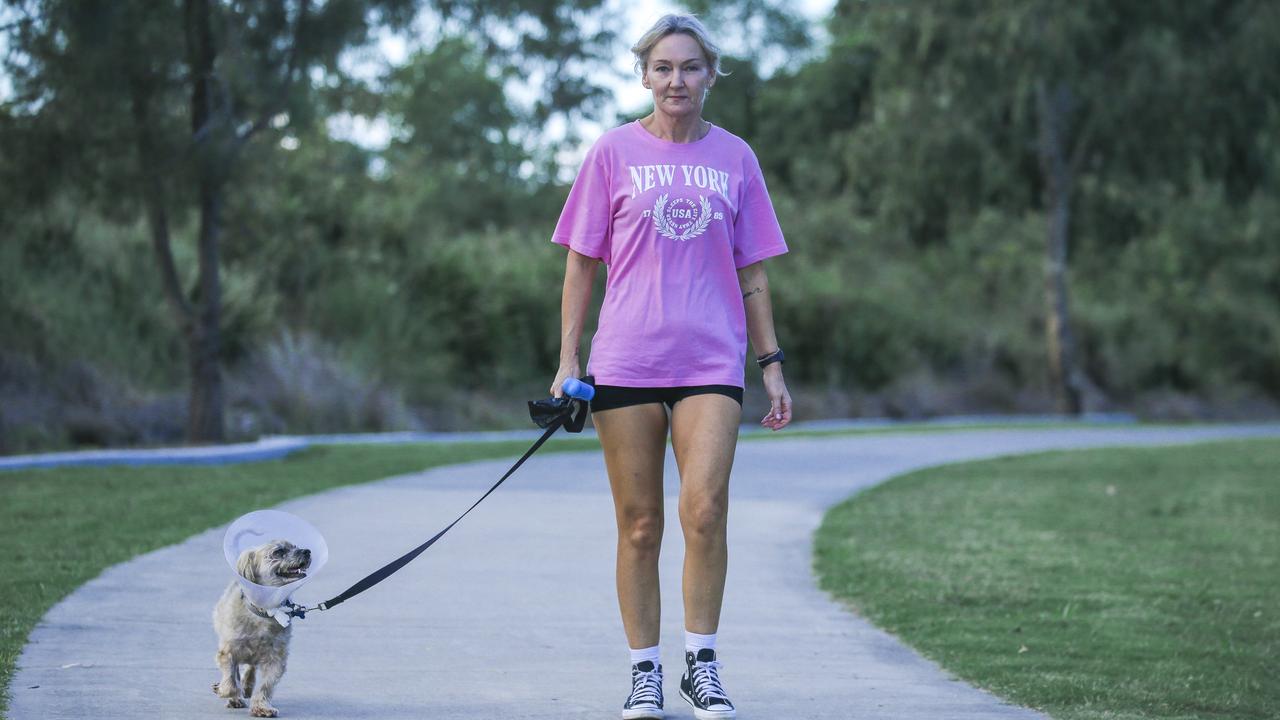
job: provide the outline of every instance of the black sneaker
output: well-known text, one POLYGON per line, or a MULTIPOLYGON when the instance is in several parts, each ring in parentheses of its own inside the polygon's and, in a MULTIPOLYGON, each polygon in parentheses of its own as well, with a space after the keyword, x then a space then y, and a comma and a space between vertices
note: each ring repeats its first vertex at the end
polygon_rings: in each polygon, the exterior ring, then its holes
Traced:
POLYGON ((720 664, 716 659, 715 650, 704 648, 695 653, 686 652, 686 671, 681 680, 680 687, 680 696, 693 707, 695 717, 699 720, 727 720, 736 717, 736 712, 721 684, 718 674, 720 664))
POLYGON ((632 690, 624 705, 621 717, 625 720, 660 720, 664 717, 662 683, 663 678, 662 667, 650 661, 643 661, 632 666, 632 690))

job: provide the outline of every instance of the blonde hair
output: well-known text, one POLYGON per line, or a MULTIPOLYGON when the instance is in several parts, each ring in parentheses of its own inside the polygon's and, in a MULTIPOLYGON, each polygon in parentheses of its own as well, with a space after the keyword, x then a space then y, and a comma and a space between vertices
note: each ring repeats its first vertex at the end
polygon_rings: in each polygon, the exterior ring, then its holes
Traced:
POLYGON ((635 67, 638 74, 644 75, 650 53, 659 41, 671 34, 680 33, 688 35, 697 42, 716 77, 728 75, 720 69, 721 50, 710 38, 706 29, 696 16, 689 14, 668 14, 659 19, 635 44, 631 49, 636 58, 635 67))

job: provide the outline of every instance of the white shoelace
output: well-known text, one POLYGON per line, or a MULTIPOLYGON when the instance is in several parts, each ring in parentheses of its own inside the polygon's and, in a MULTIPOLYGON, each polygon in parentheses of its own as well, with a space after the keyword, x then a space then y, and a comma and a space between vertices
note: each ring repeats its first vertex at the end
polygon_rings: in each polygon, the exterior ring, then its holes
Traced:
POLYGON ((718 671, 721 666, 719 661, 704 662, 700 661, 695 661, 693 672, 692 682, 695 694, 704 705, 724 704, 709 702, 712 697, 728 702, 727 695, 722 686, 718 677, 718 671))
POLYGON ((660 670, 656 669, 648 672, 633 669, 633 689, 627 704, 630 708, 646 704, 659 708, 662 699, 661 692, 662 675, 660 670))

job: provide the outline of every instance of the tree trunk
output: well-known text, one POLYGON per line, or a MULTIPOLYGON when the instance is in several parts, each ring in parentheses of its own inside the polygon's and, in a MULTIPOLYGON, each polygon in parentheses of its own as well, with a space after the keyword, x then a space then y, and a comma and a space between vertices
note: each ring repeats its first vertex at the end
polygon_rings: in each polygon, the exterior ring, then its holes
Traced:
POLYGON ((221 133, 211 130, 215 121, 212 104, 216 49, 212 40, 210 0, 186 0, 184 7, 188 53, 192 86, 192 136, 197 145, 194 155, 198 168, 200 219, 198 242, 198 303, 187 338, 191 387, 189 399, 188 441, 195 443, 221 442, 224 438, 224 401, 220 360, 221 348, 221 292, 219 266, 219 243, 224 177, 221 167, 221 133))
POLYGON ((182 288, 172 250, 171 234, 168 222, 165 187, 159 172, 158 156, 154 145, 150 111, 152 92, 144 78, 132 78, 130 84, 130 96, 143 199, 154 254, 161 279, 161 284, 166 300, 170 306, 177 326, 185 339, 189 337, 193 323, 193 311, 182 288))
POLYGON ((1073 189, 1073 169, 1067 158, 1066 138, 1073 99, 1070 89, 1063 84, 1058 84, 1051 93, 1042 80, 1036 86, 1039 129, 1039 159, 1045 182, 1047 222, 1045 296, 1045 323, 1048 357, 1049 378, 1058 413, 1078 416, 1082 410, 1081 376, 1076 363, 1070 312, 1067 276, 1067 256, 1070 227, 1071 197, 1073 189))
POLYGON ((198 246, 200 294, 200 303, 193 330, 188 339, 191 379, 189 406, 188 439, 192 443, 221 442, 224 438, 224 400, 221 369, 221 291, 218 264, 222 198, 222 188, 215 178, 201 177, 200 210, 201 216, 198 246))

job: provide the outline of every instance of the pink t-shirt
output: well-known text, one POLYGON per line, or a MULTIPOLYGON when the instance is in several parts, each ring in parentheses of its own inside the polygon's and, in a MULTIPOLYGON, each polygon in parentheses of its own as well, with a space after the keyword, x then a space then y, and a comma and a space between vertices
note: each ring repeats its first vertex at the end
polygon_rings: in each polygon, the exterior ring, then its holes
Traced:
POLYGON ((606 291, 587 366, 598 384, 637 387, 666 387, 719 384, 743 387, 747 338, 744 306, 736 270, 787 250, 756 156, 743 140, 714 125, 698 142, 676 143, 656 138, 636 121, 606 132, 587 153, 553 235, 553 241, 607 264, 606 291))

